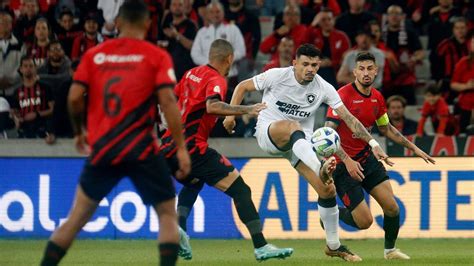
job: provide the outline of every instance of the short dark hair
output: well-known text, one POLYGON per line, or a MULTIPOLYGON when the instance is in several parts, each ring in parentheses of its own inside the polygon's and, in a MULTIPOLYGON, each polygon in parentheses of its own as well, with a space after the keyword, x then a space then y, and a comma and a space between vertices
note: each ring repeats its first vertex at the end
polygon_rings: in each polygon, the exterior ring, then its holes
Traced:
POLYGON ((227 40, 223 39, 215 39, 211 44, 211 46, 209 52, 209 61, 219 61, 221 62, 225 60, 228 56, 233 54, 234 50, 232 46, 227 40))
POLYGON ((387 107, 389 107, 392 102, 396 102, 397 101, 401 103, 404 109, 406 107, 407 103, 406 99, 403 96, 399 95, 393 95, 388 98, 386 102, 387 107))
POLYGON ((47 50, 48 50, 52 47, 51 46, 58 44, 61 45, 62 48, 62 45, 60 41, 56 39, 54 39, 50 41, 47 46, 47 50))
POLYGON ((34 58, 32 56, 28 55, 25 55, 21 57, 20 62, 20 67, 23 65, 24 61, 28 61, 29 60, 33 61, 34 65, 35 63, 34 58))
POLYGON ((62 19, 64 15, 65 16, 67 15, 73 17, 74 17, 73 13, 70 9, 66 8, 64 8, 60 13, 59 18, 62 19))
POLYGON ((373 54, 369 52, 361 52, 356 55, 356 64, 357 62, 366 61, 372 61, 375 65, 376 61, 375 58, 373 54))
POLYGON ((311 44, 307 43, 306 44, 302 44, 301 46, 297 48, 296 53, 296 58, 298 58, 304 55, 304 56, 311 57, 319 57, 321 56, 321 52, 318 48, 311 44))
POLYGON ((425 94, 440 95, 441 93, 440 87, 436 84, 431 84, 427 85, 425 90, 425 94))
POLYGON ((323 12, 330 13, 334 14, 334 11, 330 8, 326 7, 322 7, 320 10, 320 12, 323 12))
POLYGON ((135 24, 142 21, 145 18, 149 18, 149 11, 147 5, 141 0, 126 0, 119 9, 118 16, 119 17, 124 20, 132 24, 135 24))

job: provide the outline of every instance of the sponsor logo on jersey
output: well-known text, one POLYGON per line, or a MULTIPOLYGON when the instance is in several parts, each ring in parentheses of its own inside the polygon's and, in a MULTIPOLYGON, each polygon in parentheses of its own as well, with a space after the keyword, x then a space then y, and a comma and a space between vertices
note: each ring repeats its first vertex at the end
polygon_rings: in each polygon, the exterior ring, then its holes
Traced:
POLYGON ((137 62, 141 62, 145 56, 136 54, 124 55, 114 55, 112 54, 108 55, 104 53, 99 53, 94 56, 93 60, 95 64, 100 65, 104 63, 124 63, 137 62))
POLYGON ((186 75, 186 78, 191 80, 197 83, 200 83, 202 79, 203 78, 200 78, 196 76, 193 74, 190 73, 192 72, 188 72, 186 75))
POLYGON ((311 113, 309 112, 298 110, 302 107, 301 106, 293 104, 285 103, 286 102, 277 101, 276 104, 277 105, 279 110, 284 113, 290 115, 298 117, 309 117, 311 113))
POLYGON ((221 92, 220 88, 221 87, 217 85, 213 88, 213 92, 220 93, 221 92))
POLYGON ((357 104, 358 103, 362 103, 365 101, 363 100, 353 100, 353 103, 357 104))
POLYGON ((311 93, 306 95, 306 99, 309 104, 311 104, 315 101, 316 97, 316 95, 311 93))

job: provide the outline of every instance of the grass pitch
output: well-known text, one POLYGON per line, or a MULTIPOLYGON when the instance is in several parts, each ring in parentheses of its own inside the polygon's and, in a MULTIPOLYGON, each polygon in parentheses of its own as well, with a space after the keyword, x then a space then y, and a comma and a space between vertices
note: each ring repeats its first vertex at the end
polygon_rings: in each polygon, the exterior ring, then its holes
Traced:
MULTIPOLYGON (((282 260, 268 260, 260 264, 254 259, 251 241, 247 240, 197 240, 191 239, 191 244, 193 248, 193 259, 189 261, 179 261, 178 265, 222 265, 227 266, 236 265, 240 266, 245 265, 342 265, 347 264, 340 259, 326 257, 323 252, 324 240, 281 240, 269 241, 279 246, 292 247, 296 250, 292 257, 282 260)), ((383 239, 374 240, 345 240, 344 244, 348 245, 350 249, 360 255, 364 259, 359 265, 474 265, 474 239, 402 239, 398 241, 398 247, 412 257, 411 261, 384 261, 383 256, 383 239)), ((156 241, 148 240, 77 240, 60 265, 158 265, 156 241)), ((47 240, 0 240, 0 265, 38 265, 47 240)))

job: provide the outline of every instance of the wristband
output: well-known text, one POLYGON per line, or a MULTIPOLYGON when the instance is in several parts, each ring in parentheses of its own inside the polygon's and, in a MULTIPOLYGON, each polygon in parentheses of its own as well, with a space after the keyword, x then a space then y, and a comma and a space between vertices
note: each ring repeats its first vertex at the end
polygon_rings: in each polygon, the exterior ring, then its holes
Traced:
POLYGON ((372 147, 370 148, 374 148, 381 145, 374 139, 372 139, 367 143, 372 147))

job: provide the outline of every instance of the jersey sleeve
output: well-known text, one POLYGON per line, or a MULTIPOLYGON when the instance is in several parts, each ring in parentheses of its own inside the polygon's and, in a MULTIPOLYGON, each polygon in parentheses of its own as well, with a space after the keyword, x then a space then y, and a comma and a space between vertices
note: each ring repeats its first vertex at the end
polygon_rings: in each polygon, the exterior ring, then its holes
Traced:
POLYGON ((273 80, 278 78, 278 74, 276 74, 280 72, 278 69, 270 69, 260 74, 253 77, 252 80, 257 91, 263 91, 270 88, 273 80))
POLYGON ((91 77, 90 76, 90 61, 91 57, 90 55, 91 53, 86 52, 79 64, 75 73, 74 74, 73 81, 82 85, 86 87, 87 89, 89 86, 91 77))
POLYGON ((338 125, 341 123, 341 119, 340 118, 337 114, 335 110, 330 107, 329 106, 326 117, 326 121, 329 121, 334 123, 338 125))
POLYGON ((379 126, 385 126, 389 124, 389 118, 387 112, 386 104, 384 98, 381 94, 378 94, 379 111, 377 115, 376 125, 379 126))
POLYGON ((156 90, 167 87, 172 87, 176 84, 176 79, 172 61, 171 58, 167 52, 163 51, 160 52, 159 55, 156 59, 159 64, 156 71, 155 78, 155 86, 156 90))
POLYGON ((343 103, 340 96, 333 86, 328 83, 324 81, 322 82, 324 82, 322 86, 324 87, 325 95, 324 94, 325 99, 324 101, 327 105, 333 109, 336 109, 343 105, 343 103))
POLYGON ((453 74, 451 81, 452 83, 455 82, 460 83, 464 83, 462 78, 465 67, 462 60, 456 64, 454 69, 453 74))
POLYGON ((206 100, 214 98, 219 100, 221 101, 225 101, 226 97, 227 89, 227 85, 225 79, 217 77, 213 79, 212 79, 207 83, 206 88, 206 100))

